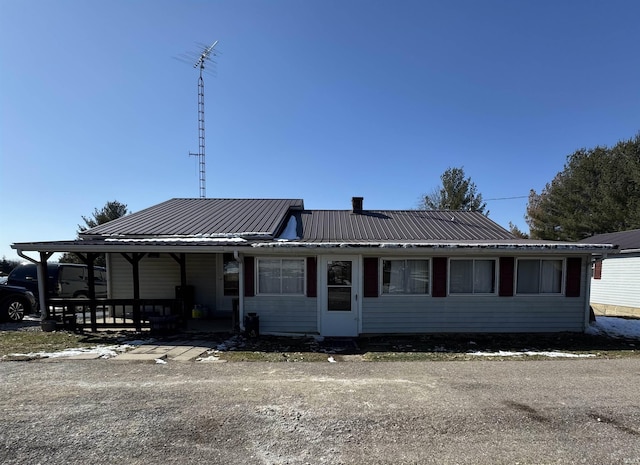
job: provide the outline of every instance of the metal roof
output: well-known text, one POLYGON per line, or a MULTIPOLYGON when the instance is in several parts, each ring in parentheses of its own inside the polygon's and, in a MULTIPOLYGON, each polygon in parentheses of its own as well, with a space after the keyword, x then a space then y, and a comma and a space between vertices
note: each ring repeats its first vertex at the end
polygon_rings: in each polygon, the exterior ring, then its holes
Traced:
POLYGON ((479 212, 458 211, 384 210, 305 210, 301 199, 172 199, 141 211, 125 216, 83 232, 78 240, 11 244, 13 248, 24 251, 75 251, 120 252, 136 250, 205 253, 251 247, 304 248, 339 247, 441 249, 494 249, 533 252, 563 250, 583 253, 588 252, 600 253, 613 246, 602 244, 610 241, 599 238, 591 243, 563 243, 552 241, 538 241, 515 238, 511 233, 479 212))
POLYGON ((320 242, 387 241, 391 242, 432 241, 478 241, 513 240, 514 236, 508 231, 479 212, 461 211, 422 211, 418 210, 382 211, 363 210, 354 212, 346 210, 307 210, 293 213, 298 223, 298 237, 303 242, 320 242))
POLYGON ((617 245, 620 250, 640 249, 640 229, 635 229, 633 230, 600 234, 584 239, 578 242, 593 244, 608 244, 606 243, 617 245))
POLYGON ((108 236, 119 236, 138 237, 163 236, 218 237, 226 235, 276 236, 291 209, 303 209, 303 199, 217 199, 195 198, 175 198, 154 206, 95 227, 81 233, 81 237, 108 236))

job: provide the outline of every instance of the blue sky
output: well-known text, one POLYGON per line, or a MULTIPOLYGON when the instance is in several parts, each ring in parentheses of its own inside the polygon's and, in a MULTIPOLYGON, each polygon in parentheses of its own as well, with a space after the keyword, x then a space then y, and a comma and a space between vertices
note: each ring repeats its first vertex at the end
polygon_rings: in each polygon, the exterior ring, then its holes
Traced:
MULTIPOLYGON (((539 0, 367 1, 362 0, 180 1, 0 0, 0 256, 16 259, 11 242, 74 239, 80 219, 114 199, 136 211, 174 197, 199 197, 197 159, 187 154, 198 150, 197 111, 197 69, 175 58, 218 40, 215 75, 205 74, 207 197, 239 197, 302 198, 309 209, 349 209, 351 196, 363 196, 366 209, 415 209, 421 195, 433 191, 447 167, 463 167, 485 199, 526 196, 530 189, 541 190, 563 166, 567 155, 582 147, 610 146, 640 131, 640 62, 638 58, 640 1, 539 0)), ((510 220, 525 230, 526 198, 487 201, 491 219, 506 227, 510 220)))

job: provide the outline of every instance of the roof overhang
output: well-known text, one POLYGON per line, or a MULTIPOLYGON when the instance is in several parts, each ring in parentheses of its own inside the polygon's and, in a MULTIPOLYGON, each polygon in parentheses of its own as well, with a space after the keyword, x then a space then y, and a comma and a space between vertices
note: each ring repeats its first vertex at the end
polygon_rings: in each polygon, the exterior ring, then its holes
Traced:
POLYGON ((255 237, 193 237, 135 238, 114 238, 83 240, 19 243, 11 244, 12 248, 22 252, 46 252, 59 253, 68 252, 121 253, 144 252, 185 253, 216 253, 245 249, 260 253, 280 251, 284 253, 298 253, 302 250, 312 249, 318 253, 329 252, 334 253, 346 249, 373 250, 385 253, 422 253, 428 250, 440 254, 448 252, 461 253, 496 253, 581 254, 604 255, 615 254, 619 252, 612 244, 594 244, 563 242, 521 240, 513 241, 462 241, 404 242, 382 241, 338 242, 310 242, 282 240, 266 240, 255 237))

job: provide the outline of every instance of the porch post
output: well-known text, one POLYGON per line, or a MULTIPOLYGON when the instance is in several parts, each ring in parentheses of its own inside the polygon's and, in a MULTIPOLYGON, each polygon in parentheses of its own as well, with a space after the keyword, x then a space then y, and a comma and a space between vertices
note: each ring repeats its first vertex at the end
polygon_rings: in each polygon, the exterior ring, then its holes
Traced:
POLYGON ((122 253, 122 256, 132 265, 133 279, 133 291, 134 295, 133 314, 134 324, 135 322, 136 331, 140 332, 142 331, 140 310, 140 293, 139 270, 139 262, 145 255, 145 253, 133 253, 130 258, 126 253, 122 253))
MULTIPOLYGON (((236 323, 239 330, 244 331, 244 299, 245 289, 244 276, 245 272, 244 259, 244 255, 242 255, 237 251, 233 251, 234 258, 238 264, 239 293, 238 298, 238 308, 237 319, 236 323)), ((233 330, 236 330, 235 324, 233 330)))
POLYGON ((135 304, 134 302, 133 312, 134 322, 136 326, 136 331, 141 332, 142 328, 141 327, 140 302, 140 292, 139 269, 139 263, 142 258, 145 254, 138 254, 134 253, 133 272, 133 280, 134 296, 135 304))
POLYGON ((48 252, 40 252, 40 261, 37 266, 38 290, 39 295, 38 297, 41 314, 41 322, 49 319, 48 294, 48 289, 49 285, 48 280, 48 271, 47 260, 51 257, 52 253, 48 252))
POLYGON ((180 315, 186 325, 187 313, 192 309, 187 309, 188 305, 193 305, 192 298, 189 297, 189 291, 187 289, 186 260, 186 253, 181 253, 178 255, 170 252, 170 256, 179 264, 180 270, 180 293, 176 292, 176 300, 179 294, 180 315))
POLYGON ((181 253, 178 255, 171 253, 170 252, 170 256, 179 264, 180 268, 180 282, 183 287, 187 285, 186 270, 186 253, 181 253))
POLYGON ((181 253, 180 256, 180 262, 179 260, 180 268, 180 274, 181 286, 184 286, 183 287, 187 285, 186 268, 186 257, 185 253, 181 253))
POLYGON ((98 255, 95 253, 88 253, 87 255, 88 275, 89 287, 88 291, 90 303, 90 316, 91 320, 92 332, 97 332, 97 327, 96 302, 95 300, 96 296, 95 291, 95 277, 94 262, 98 255))
POLYGON ((85 256, 79 253, 75 253, 88 267, 87 271, 88 275, 88 293, 90 313, 91 329, 92 332, 97 332, 97 323, 96 304, 95 300, 96 296, 95 291, 95 273, 94 266, 95 260, 99 254, 90 252, 85 256))
POLYGON ((585 311, 583 328, 583 332, 587 331, 591 324, 591 311, 590 298, 591 290, 592 270, 591 265, 593 260, 595 260, 595 257, 587 256, 584 276, 585 280, 585 311))

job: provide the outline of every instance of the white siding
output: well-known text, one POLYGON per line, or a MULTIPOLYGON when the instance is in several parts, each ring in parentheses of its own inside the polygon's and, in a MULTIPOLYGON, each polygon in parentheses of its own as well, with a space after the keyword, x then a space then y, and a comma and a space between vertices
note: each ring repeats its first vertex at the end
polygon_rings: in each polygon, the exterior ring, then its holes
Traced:
POLYGON ((634 307, 640 307, 640 256, 616 256, 605 259, 602 263, 602 274, 599 280, 591 279, 591 302, 593 303, 617 306, 634 307))
MULTIPOLYGON (((587 260, 583 260, 581 275, 581 297, 547 296, 542 295, 505 297, 493 296, 451 296, 440 298, 428 296, 383 296, 363 299, 361 313, 361 332, 365 334, 378 333, 494 332, 534 332, 583 331, 586 317, 586 294, 587 260)), ((260 332, 303 333, 318 333, 318 298, 310 298, 303 296, 258 296, 244 298, 244 314, 255 313, 260 316, 260 332)), ((168 254, 162 254, 157 258, 144 257, 140 263, 141 298, 174 298, 176 286, 180 284, 180 266, 168 254)), ((195 287, 195 303, 208 306, 211 311, 216 310, 216 288, 221 289, 220 279, 216 279, 217 260, 215 254, 190 254, 186 256, 187 283, 195 287)), ((111 298, 133 298, 132 266, 122 257, 116 254, 110 257, 110 276, 111 298)), ((640 287, 636 273, 636 286, 626 283, 625 287, 637 292, 640 287)), ((603 281, 607 269, 603 267, 603 281)), ((319 294, 325 290, 318 288, 319 294)))
POLYGON ((425 333, 448 332, 559 332, 563 331, 578 332, 584 331, 586 315, 586 292, 587 260, 583 260, 581 275, 580 297, 574 297, 539 295, 503 297, 495 296, 451 296, 439 298, 428 296, 383 296, 363 299, 362 318, 362 333, 425 333))
MULTIPOLYGON (((140 298, 175 299, 175 287, 180 285, 180 266, 169 254, 160 254, 158 258, 145 257, 139 262, 140 298)), ((195 298, 195 303, 205 305, 214 311, 216 302, 215 255, 207 254, 191 254, 186 256, 187 284, 194 286, 195 298)), ((112 254, 110 258, 109 278, 112 298, 133 298, 133 278, 132 265, 119 254, 112 254)))
POLYGON ((550 297, 546 296, 508 297, 489 296, 475 297, 470 296, 437 298, 429 297, 384 297, 363 299, 362 333, 423 333, 446 332, 548 332, 569 331, 580 332, 584 330, 585 307, 583 298, 550 297))
POLYGON ((212 312, 218 310, 216 306, 216 255, 210 254, 194 254, 192 255, 186 255, 187 284, 194 287, 194 303, 206 306, 212 312))
POLYGON ((310 298, 302 296, 257 296, 255 297, 245 297, 244 302, 244 314, 251 313, 256 313, 260 319, 260 332, 307 333, 318 333, 317 298, 310 298))

